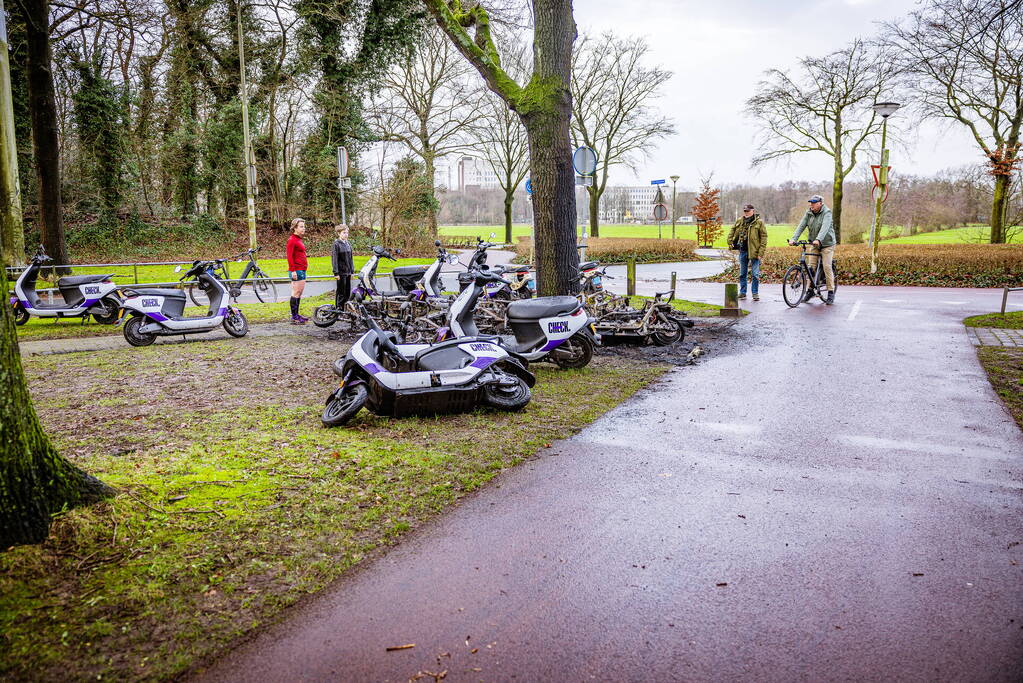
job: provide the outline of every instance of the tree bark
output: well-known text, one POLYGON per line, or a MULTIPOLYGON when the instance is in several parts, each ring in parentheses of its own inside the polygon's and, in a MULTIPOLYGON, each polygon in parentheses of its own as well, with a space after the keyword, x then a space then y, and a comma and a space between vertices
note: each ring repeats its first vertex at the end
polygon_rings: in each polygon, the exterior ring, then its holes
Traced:
POLYGON ((505 228, 505 242, 513 246, 512 210, 514 198, 514 190, 506 190, 504 202, 505 228))
MULTIPOLYGON (((433 151, 424 148, 424 153, 423 157, 424 163, 425 173, 428 185, 428 190, 431 198, 435 198, 435 155, 433 151)), ((431 232, 432 237, 436 239, 438 234, 437 215, 435 207, 431 204, 428 213, 428 226, 431 232)))
POLYGON ((994 190, 990 222, 991 229, 990 238, 990 244, 1001 244, 1005 242, 1005 215, 1010 194, 1009 190, 1011 175, 995 175, 994 190))
POLYGON ((48 0, 25 0, 27 43, 27 72, 35 159, 38 183, 38 196, 42 241, 48 255, 52 258, 55 265, 63 265, 69 263, 62 220, 62 205, 60 179, 58 128, 52 70, 52 58, 49 34, 48 0))
POLYGON ((599 207, 602 191, 595 187, 588 187, 589 212, 590 234, 591 237, 599 237, 599 207))
POLYGON ((840 162, 836 162, 836 171, 833 183, 832 204, 832 222, 834 227, 836 243, 841 243, 841 227, 842 205, 844 190, 844 178, 841 172, 840 162))

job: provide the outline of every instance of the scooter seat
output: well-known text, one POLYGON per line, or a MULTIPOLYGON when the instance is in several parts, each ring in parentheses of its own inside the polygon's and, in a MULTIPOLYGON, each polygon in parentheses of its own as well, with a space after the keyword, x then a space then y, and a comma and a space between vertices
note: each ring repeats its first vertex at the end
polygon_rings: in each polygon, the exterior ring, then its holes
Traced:
POLYGON ((554 296, 530 299, 516 300, 508 305, 507 314, 509 321, 516 319, 535 320, 574 313, 581 305, 579 300, 571 296, 554 296))
POLYGON ((182 290, 166 288, 150 288, 138 289, 129 287, 128 290, 141 296, 158 296, 168 298, 185 299, 186 295, 182 290))
POLYGON ((405 276, 424 275, 429 266, 403 266, 401 267, 397 267, 392 270, 392 274, 395 276, 405 276))
POLYGON ((69 287, 106 281, 113 277, 114 274, 107 274, 103 275, 94 275, 72 276, 63 277, 58 280, 58 288, 69 287))
POLYGON ((596 261, 587 261, 589 262, 580 263, 579 270, 586 271, 595 268, 600 264, 596 261))
POLYGON ((529 265, 509 264, 504 265, 500 266, 505 272, 512 273, 522 273, 529 272, 531 268, 529 265))

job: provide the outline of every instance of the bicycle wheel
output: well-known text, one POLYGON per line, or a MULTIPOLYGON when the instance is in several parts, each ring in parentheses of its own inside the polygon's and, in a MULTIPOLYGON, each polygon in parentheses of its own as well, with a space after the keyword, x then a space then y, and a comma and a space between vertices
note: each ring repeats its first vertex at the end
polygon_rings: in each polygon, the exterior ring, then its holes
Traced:
MULTIPOLYGON (((827 291, 826 277, 823 270, 823 264, 818 268, 817 281, 817 294, 822 302, 826 302, 828 296, 827 291)), ((835 284, 835 290, 837 293, 837 268, 833 259, 832 264, 832 268, 833 280, 835 284)))
POLYGON ((271 279, 261 271, 254 276, 252 284, 255 295, 260 302, 267 303, 276 303, 278 298, 275 285, 271 279))
POLYGON ((802 301, 809 284, 800 265, 793 265, 785 272, 782 283, 784 300, 788 306, 793 308, 799 305, 802 301))

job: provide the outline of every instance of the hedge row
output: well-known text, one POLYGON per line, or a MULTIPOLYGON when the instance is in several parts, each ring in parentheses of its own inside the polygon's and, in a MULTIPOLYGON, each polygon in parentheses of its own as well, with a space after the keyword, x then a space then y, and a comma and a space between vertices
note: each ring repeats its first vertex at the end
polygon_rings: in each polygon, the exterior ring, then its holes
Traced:
MULTIPOLYGON (((945 287, 986 287, 1023 286, 1023 245, 950 244, 946 245, 922 245, 916 244, 880 245, 877 272, 870 274, 870 252, 867 245, 852 245, 842 244, 835 249, 839 284, 922 286, 945 287)), ((761 279, 765 282, 780 282, 785 270, 798 261, 800 252, 798 247, 769 247, 761 263, 761 279)), ((721 282, 735 282, 738 277, 737 252, 727 252, 735 263, 721 275, 708 279, 721 282)))
MULTIPOLYGON (((697 246, 695 241, 676 239, 614 238, 588 238, 586 259, 599 261, 604 264, 625 262, 627 258, 634 257, 640 262, 656 262, 697 261, 702 259, 694 253, 697 246)), ((517 261, 525 262, 529 259, 532 242, 530 237, 520 237, 516 245, 517 261)))

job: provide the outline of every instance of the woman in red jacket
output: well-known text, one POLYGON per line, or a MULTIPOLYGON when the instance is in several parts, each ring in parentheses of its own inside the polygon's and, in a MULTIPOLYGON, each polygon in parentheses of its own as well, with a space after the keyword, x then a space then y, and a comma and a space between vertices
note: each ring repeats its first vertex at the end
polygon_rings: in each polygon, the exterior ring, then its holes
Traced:
POLYGON ((292 324, 305 324, 309 319, 299 314, 299 307, 301 298, 305 285, 307 266, 306 250, 301 238, 305 232, 305 220, 296 217, 291 224, 292 233, 288 240, 286 249, 289 274, 291 282, 291 293, 290 306, 292 315, 291 320, 292 324))

